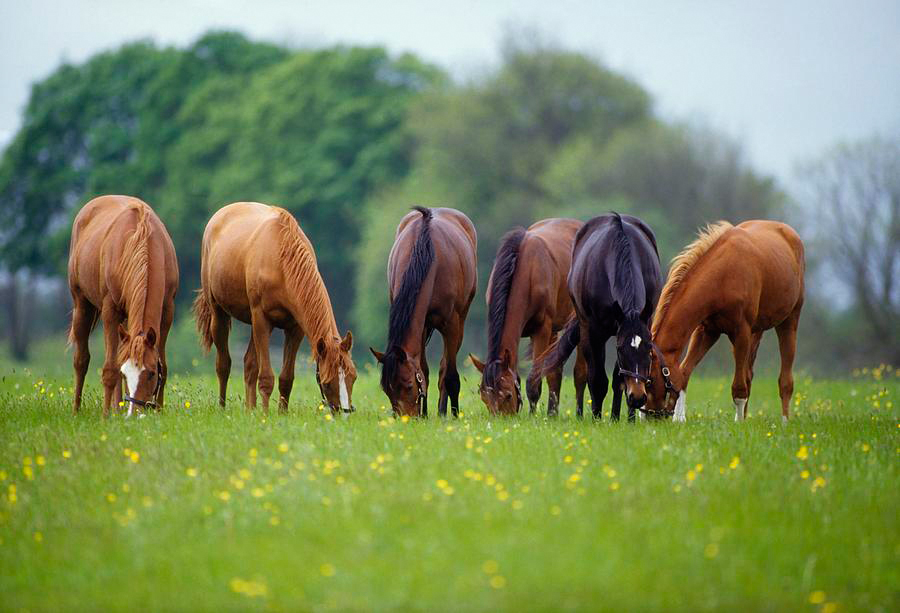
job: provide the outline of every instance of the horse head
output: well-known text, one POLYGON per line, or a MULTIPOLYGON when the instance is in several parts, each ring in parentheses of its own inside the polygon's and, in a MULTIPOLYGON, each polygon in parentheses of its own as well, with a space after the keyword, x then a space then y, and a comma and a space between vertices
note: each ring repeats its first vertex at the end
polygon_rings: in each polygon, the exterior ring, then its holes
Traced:
POLYGON ((616 342, 618 367, 625 387, 626 402, 630 408, 639 409, 647 402, 647 388, 651 380, 650 374, 651 360, 651 337, 648 326, 635 314, 626 317, 619 327, 616 342))
POLYGON ((323 399, 334 412, 341 411, 346 415, 355 410, 352 401, 352 389, 357 377, 357 373, 350 352, 352 345, 352 334, 349 330, 343 339, 336 337, 331 339, 319 338, 316 344, 317 379, 323 399))
POLYGON ((414 417, 423 415, 425 411, 424 405, 427 393, 428 382, 420 365, 418 357, 411 356, 401 347, 395 345, 388 348, 386 352, 382 353, 370 347, 371 352, 382 366, 381 385, 383 390, 390 400, 393 411, 397 414, 414 417))
POLYGON ((123 325, 118 326, 119 344, 118 362, 127 387, 127 392, 124 398, 129 404, 128 416, 133 413, 135 405, 139 407, 157 407, 157 397, 162 385, 162 364, 158 348, 156 330, 151 327, 145 332, 140 332, 132 336, 123 325))
POLYGON ((522 406, 522 400, 520 378, 511 366, 512 359, 508 349, 503 351, 501 357, 493 360, 486 364, 473 355, 469 355, 470 360, 483 376, 478 390, 483 401, 492 414, 516 414, 522 406))

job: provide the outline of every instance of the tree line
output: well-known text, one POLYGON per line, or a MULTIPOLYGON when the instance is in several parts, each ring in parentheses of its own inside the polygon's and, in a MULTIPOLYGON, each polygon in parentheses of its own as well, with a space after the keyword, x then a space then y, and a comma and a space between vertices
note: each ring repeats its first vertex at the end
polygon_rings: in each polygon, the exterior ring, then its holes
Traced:
MULTIPOLYGON (((80 65, 65 64, 33 87, 20 129, 0 159, 0 262, 3 268, 3 333, 18 358, 25 359, 31 336, 58 332, 66 325, 65 290, 52 281, 64 278, 71 219, 82 203, 102 193, 126 193, 147 200, 166 223, 178 252, 182 278, 174 341, 184 367, 198 353, 187 308, 199 283, 199 246, 206 220, 222 205, 242 199, 281 205, 293 213, 313 243, 341 328, 352 327, 361 347, 384 343, 388 308, 385 267, 396 224, 411 204, 458 207, 471 217, 479 233, 479 290, 466 329, 466 346, 481 350, 484 336, 484 290, 498 239, 510 228, 553 216, 588 218, 611 209, 639 215, 655 229, 664 261, 676 253, 702 224, 720 219, 774 218, 796 223, 822 216, 822 223, 798 224, 808 237, 811 264, 847 295, 840 308, 813 290, 810 322, 829 333, 801 335, 801 362, 832 368, 835 355, 842 363, 897 359, 898 247, 900 230, 897 140, 884 139, 857 147, 887 151, 866 163, 894 164, 894 173, 882 169, 880 185, 848 194, 819 216, 828 199, 817 193, 805 205, 790 199, 773 178, 752 169, 738 143, 703 125, 666 121, 655 111, 652 97, 640 84, 591 57, 519 36, 503 41, 500 65, 478 78, 456 82, 442 69, 410 54, 393 56, 381 47, 340 46, 298 50, 251 40, 236 32, 210 32, 186 48, 162 47, 144 40, 99 54, 80 65), (888 194, 874 197, 877 224, 850 229, 837 212, 860 208, 856 201, 879 189, 888 194), (833 256, 826 221, 841 228, 855 265, 833 256), (852 328, 865 342, 843 353, 839 343, 852 328), (869 281, 861 285, 852 278, 863 268, 869 281), (881 241, 864 253, 856 253, 875 236, 881 241)), ((844 181, 849 163, 826 173, 836 152, 807 167, 807 184, 828 192, 826 177, 844 181)), ((867 176, 862 167, 854 184, 867 176)))

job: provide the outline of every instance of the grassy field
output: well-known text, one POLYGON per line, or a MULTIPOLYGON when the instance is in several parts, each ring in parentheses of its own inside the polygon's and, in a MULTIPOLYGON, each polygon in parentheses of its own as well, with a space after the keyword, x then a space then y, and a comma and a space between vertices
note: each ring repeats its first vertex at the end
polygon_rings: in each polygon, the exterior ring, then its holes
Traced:
MULTIPOLYGON (((561 418, 490 419, 476 395, 474 374, 465 377, 462 419, 392 420, 373 372, 362 373, 353 395, 359 411, 347 421, 319 410, 313 377, 299 373, 289 416, 246 414, 237 395, 224 412, 213 406, 213 379, 206 376, 172 378, 166 411, 139 419, 100 419, 98 377, 92 368, 84 414, 71 417, 71 379, 6 368, 0 387, 0 608, 7 610, 253 610, 496 610, 894 610, 900 608, 900 541, 898 537, 900 432, 896 400, 900 387, 899 373, 879 368, 839 382, 798 378, 793 420, 783 427, 774 380, 755 381, 749 421, 734 424, 727 379, 693 380, 686 424, 577 421, 572 415, 571 383, 565 383, 561 418)), ((241 374, 235 369, 231 390, 238 390, 241 374)))

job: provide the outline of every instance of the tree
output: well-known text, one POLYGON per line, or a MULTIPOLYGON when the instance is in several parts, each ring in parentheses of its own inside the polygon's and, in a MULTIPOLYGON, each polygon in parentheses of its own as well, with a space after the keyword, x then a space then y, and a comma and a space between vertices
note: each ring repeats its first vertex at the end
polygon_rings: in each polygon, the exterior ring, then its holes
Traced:
MULTIPOLYGON (((804 211, 813 233, 813 245, 822 265, 816 274, 826 288, 835 289, 834 278, 850 297, 850 305, 864 334, 864 339, 855 339, 855 350, 870 360, 884 359, 895 364, 900 362, 900 137, 876 137, 853 143, 838 145, 818 159, 804 165, 799 171, 806 190, 804 211)), ((834 296, 819 298, 834 303, 834 296)))

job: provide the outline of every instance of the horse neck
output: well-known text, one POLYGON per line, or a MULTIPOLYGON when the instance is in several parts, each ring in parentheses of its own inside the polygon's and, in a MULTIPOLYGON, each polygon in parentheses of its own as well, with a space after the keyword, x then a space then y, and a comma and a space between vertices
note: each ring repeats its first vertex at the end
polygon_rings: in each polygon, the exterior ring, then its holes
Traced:
POLYGON ((146 277, 139 281, 137 277, 123 280, 123 294, 126 298, 125 308, 128 325, 128 331, 132 338, 148 331, 152 326, 159 334, 165 293, 165 259, 163 251, 156 246, 151 235, 148 239, 148 256, 146 277), (133 300, 129 298, 139 294, 143 294, 143 300, 133 300))
POLYGON ((400 346, 418 364, 425 350, 424 339, 424 332, 435 280, 435 274, 433 270, 428 273, 418 293, 416 303, 411 320, 408 325, 405 336, 400 346))
POLYGON ((514 373, 517 368, 519 343, 525 324, 525 319, 528 308, 528 295, 523 295, 522 283, 517 283, 515 276, 507 300, 507 305, 499 345, 496 349, 496 353, 488 355, 488 362, 499 359, 505 351, 509 351, 510 357, 510 368, 514 373))
POLYGON ((654 341, 670 365, 678 363, 694 329, 709 315, 712 303, 715 297, 715 291, 710 292, 708 283, 700 283, 695 270, 688 274, 692 275, 683 281, 681 286, 672 297, 666 313, 658 328, 654 341))

